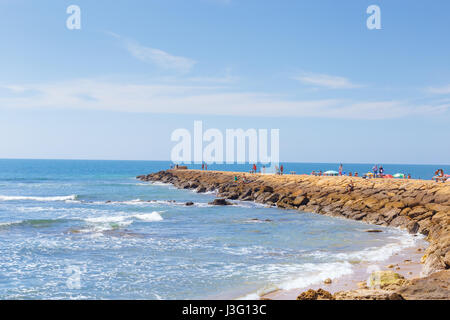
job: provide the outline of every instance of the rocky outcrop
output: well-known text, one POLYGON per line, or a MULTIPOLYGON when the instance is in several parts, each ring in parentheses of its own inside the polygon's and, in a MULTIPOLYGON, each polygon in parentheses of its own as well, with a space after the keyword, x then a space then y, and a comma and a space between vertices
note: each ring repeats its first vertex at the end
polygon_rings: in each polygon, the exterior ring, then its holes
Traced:
POLYGON ((172 184, 179 188, 194 189, 198 192, 216 191, 218 197, 230 200, 252 201, 282 208, 290 209, 358 220, 377 225, 403 228, 412 233, 422 233, 430 243, 422 259, 424 265, 423 272, 428 275, 438 271, 450 268, 450 184, 423 180, 383 179, 364 179, 356 177, 321 177, 305 175, 265 175, 231 172, 222 172, 191 170, 168 170, 137 177, 145 181, 158 181, 172 184))
MULTIPOLYGON (((450 270, 445 270, 433 274, 426 277, 409 280, 405 280, 400 276, 395 276, 389 275, 381 287, 371 289, 366 287, 355 290, 338 292, 333 295, 333 299, 338 300, 450 300, 450 270)), ((382 272, 390 273, 390 271, 384 271, 382 272)))

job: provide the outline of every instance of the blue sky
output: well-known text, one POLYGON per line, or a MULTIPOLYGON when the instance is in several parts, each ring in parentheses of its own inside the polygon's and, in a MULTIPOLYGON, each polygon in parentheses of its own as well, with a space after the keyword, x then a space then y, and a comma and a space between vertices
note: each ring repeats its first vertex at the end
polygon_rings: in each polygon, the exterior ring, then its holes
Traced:
POLYGON ((170 0, 164 1, 0 0, 0 158, 140 159, 167 160, 174 143, 170 141, 170 133, 177 128, 192 129, 194 120, 203 120, 204 128, 280 128, 281 161, 322 162, 414 163, 450 164, 450 62, 449 19, 450 1, 337 1, 170 0), (373 3, 381 7, 381 30, 367 30, 367 7, 373 3), (68 30, 66 7, 76 3, 81 9, 81 30, 68 30))

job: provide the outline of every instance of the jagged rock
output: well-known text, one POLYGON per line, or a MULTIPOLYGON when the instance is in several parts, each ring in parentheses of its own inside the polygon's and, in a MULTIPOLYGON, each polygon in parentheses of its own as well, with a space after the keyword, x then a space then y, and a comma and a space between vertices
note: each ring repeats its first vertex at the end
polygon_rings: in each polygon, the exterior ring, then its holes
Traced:
POLYGON ((415 221, 413 221, 407 225, 407 229, 409 233, 413 234, 417 233, 420 227, 420 225, 415 221))
POLYGON ((309 289, 309 290, 302 293, 298 296, 296 300, 334 300, 333 295, 329 292, 320 288, 316 291, 317 290, 309 289))
POLYGON ((223 206, 229 205, 231 205, 233 204, 225 199, 221 198, 216 198, 218 199, 214 199, 214 200, 208 204, 212 205, 223 206))

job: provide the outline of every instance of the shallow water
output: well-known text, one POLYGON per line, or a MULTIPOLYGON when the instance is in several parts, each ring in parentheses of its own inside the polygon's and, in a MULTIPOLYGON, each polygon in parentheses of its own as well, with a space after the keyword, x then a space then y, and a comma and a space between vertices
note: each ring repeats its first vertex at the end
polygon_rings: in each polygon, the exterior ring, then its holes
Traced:
POLYGON ((304 287, 329 277, 333 278, 352 273, 357 263, 381 261, 407 247, 413 246, 421 240, 398 230, 379 227, 383 233, 368 233, 363 231, 374 227, 363 223, 311 214, 265 207, 247 202, 228 207, 214 207, 207 204, 215 195, 176 189, 169 185, 145 183, 135 180, 136 175, 166 169, 170 164, 165 162, 108 161, 0 160, 0 299, 201 299, 220 296, 235 296, 237 292, 250 298, 274 288, 290 289, 304 287), (188 200, 196 204, 189 208, 183 204, 188 200))

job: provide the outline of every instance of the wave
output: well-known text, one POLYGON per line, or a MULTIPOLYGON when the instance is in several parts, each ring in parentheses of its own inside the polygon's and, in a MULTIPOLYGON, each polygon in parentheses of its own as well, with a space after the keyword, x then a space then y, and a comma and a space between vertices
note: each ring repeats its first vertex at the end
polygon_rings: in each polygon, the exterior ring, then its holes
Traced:
POLYGON ((37 196, 10 196, 0 195, 0 201, 21 201, 25 200, 38 201, 46 202, 53 201, 66 201, 75 200, 77 199, 77 195, 62 196, 51 196, 47 197, 37 196))
POLYGON ((14 226, 29 226, 38 228, 51 226, 55 224, 68 222, 70 220, 66 219, 28 219, 24 220, 16 221, 0 223, 0 228, 2 228, 14 226))

